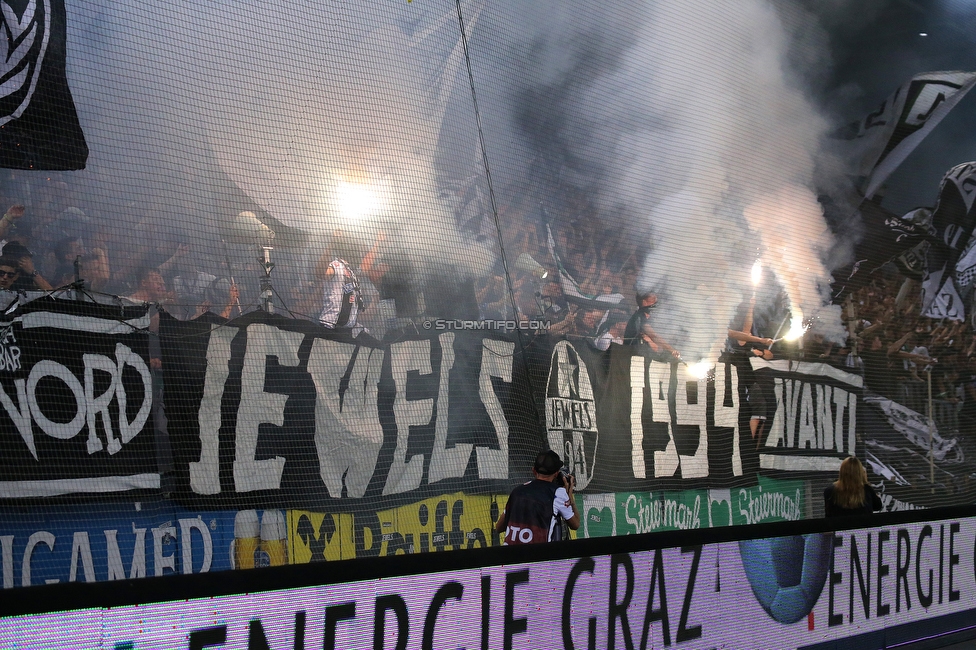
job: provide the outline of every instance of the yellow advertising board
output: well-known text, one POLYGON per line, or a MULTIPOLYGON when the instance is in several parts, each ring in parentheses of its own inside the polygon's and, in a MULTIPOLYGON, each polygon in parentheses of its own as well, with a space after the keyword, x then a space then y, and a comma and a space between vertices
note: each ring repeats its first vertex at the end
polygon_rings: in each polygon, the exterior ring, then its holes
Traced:
POLYGON ((469 495, 460 492, 427 499, 403 506, 372 513, 321 513, 293 510, 287 512, 290 563, 298 564, 320 561, 413 553, 434 552, 501 545, 502 535, 493 533, 493 528, 507 501, 507 495, 469 495))

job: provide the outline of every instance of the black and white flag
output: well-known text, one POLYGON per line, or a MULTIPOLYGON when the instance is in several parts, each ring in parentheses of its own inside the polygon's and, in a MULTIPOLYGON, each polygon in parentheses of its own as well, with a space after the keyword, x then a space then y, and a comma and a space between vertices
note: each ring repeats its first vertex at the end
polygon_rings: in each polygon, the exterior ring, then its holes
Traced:
POLYGON ((856 161, 855 175, 858 179, 859 187, 864 197, 871 198, 886 179, 976 83, 976 72, 947 71, 923 73, 915 76, 901 86, 875 110, 862 119, 849 125, 836 134, 838 138, 849 141, 849 146, 844 153, 856 161))
POLYGON ((938 203, 933 213, 931 227, 937 241, 927 251, 926 272, 922 282, 922 315, 934 318, 949 318, 953 320, 962 320, 966 314, 955 285, 955 271, 962 252, 972 236, 976 220, 974 205, 976 201, 976 161, 958 165, 947 172, 941 184, 938 203))
POLYGON ((66 41, 65 8, 62 0, 0 0, 0 20, 2 27, 0 34, 0 74, 0 168, 62 170, 84 169, 87 160, 88 150, 67 82, 65 69, 66 41))

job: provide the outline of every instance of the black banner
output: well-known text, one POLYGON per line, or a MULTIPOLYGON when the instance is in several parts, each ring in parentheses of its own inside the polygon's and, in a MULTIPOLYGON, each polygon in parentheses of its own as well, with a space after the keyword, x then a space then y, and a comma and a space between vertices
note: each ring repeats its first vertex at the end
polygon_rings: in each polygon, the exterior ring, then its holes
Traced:
POLYGON ((4 315, 0 321, 0 449, 4 461, 0 466, 0 498, 43 497, 70 494, 99 494, 159 488, 152 414, 153 404, 152 378, 148 363, 147 311, 145 307, 126 308, 42 298, 4 315))
POLYGON ((63 0, 8 0, 0 13, 4 37, 0 41, 6 45, 5 55, 0 61, 0 168, 60 170, 84 169, 87 160, 88 148, 75 109, 65 74, 66 40, 65 10, 63 0))
POLYGON ((249 505, 354 509, 365 500, 376 509, 460 489, 470 494, 504 492, 527 476, 535 453, 549 446, 561 455, 583 491, 712 488, 755 482, 757 473, 782 476, 836 471, 842 459, 853 452, 861 377, 819 364, 774 363, 740 371, 723 360, 709 377, 695 377, 685 365, 651 360, 619 344, 602 353, 585 342, 536 335, 519 342, 513 334, 464 330, 381 343, 364 336, 354 340, 315 324, 255 312, 229 323, 183 322, 164 316, 162 322, 167 414, 181 496, 194 506, 249 505), (767 383, 768 423, 758 443, 749 434, 750 409, 741 407, 756 378, 739 379, 746 370, 767 383))

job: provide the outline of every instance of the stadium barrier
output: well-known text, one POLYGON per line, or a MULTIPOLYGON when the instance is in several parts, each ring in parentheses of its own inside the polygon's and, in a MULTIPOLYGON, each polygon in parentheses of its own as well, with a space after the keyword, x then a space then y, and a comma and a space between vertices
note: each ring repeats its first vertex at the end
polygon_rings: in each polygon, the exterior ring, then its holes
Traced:
POLYGON ((907 647, 924 639, 930 648, 973 636, 976 534, 976 508, 971 506, 853 518, 660 533, 514 548, 498 547, 432 557, 413 555, 229 573, 180 576, 95 585, 50 585, 0 593, 0 643, 5 647, 77 647, 131 650, 163 647, 214 648, 522 648, 707 647, 778 648, 907 647))

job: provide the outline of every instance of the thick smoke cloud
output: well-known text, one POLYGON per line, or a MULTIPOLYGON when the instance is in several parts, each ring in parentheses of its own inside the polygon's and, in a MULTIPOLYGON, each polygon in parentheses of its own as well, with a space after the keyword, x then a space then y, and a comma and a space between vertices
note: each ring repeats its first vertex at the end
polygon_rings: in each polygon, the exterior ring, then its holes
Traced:
MULTIPOLYGON (((486 186, 464 56, 453 2, 278 3, 264 6, 237 2, 108 4, 91 0, 69 4, 69 75, 92 150, 91 167, 78 184, 85 201, 110 220, 132 226, 133 239, 218 241, 238 210, 252 207, 304 233, 313 258, 339 227, 364 250, 382 229, 388 233, 386 257, 418 283, 455 265, 472 274, 484 274, 493 259, 485 244, 460 231, 456 213, 465 182, 486 186)), ((802 10, 757 0, 735 3, 622 3, 611 12, 604 7, 544 3, 462 2, 488 154, 501 203, 513 201, 522 191, 555 203, 565 183, 587 194, 601 219, 645 243, 646 256, 638 284, 661 292, 666 315, 655 324, 690 356, 705 355, 722 339, 736 307, 752 293, 748 270, 758 255, 788 294, 794 310, 836 332, 836 314, 822 308, 828 273, 821 260, 834 245, 815 199, 817 149, 827 126, 802 89, 824 71, 818 24, 802 10)), ((483 192, 480 211, 490 219, 483 192)))
MULTIPOLYGON (((647 240, 649 250, 637 285, 663 293, 665 315, 654 324, 690 356, 705 355, 721 340, 737 306, 752 293, 748 270, 759 255, 788 294, 793 311, 813 319, 827 335, 840 332, 837 310, 824 309, 829 273, 821 261, 833 242, 815 196, 816 157, 828 125, 801 90, 801 79, 788 73, 791 61, 818 60, 815 52, 799 58, 790 50, 797 45, 772 4, 755 1, 727 5, 713 2, 665 3, 641 8, 622 33, 627 46, 607 67, 595 70, 577 51, 577 67, 555 73, 552 88, 572 88, 539 124, 561 124, 564 131, 554 141, 577 169, 585 169, 601 212, 644 227, 636 234, 647 240)), ((587 42, 621 42, 610 34, 591 34, 587 42)))
POLYGON ((193 242, 203 255, 232 225, 235 212, 251 207, 305 236, 316 256, 341 228, 347 252, 363 253, 383 230, 387 236, 386 261, 416 284, 436 273, 484 274, 493 258, 487 247, 460 234, 450 202, 441 191, 444 176, 437 167, 442 121, 432 116, 445 111, 438 86, 447 63, 454 64, 452 84, 458 77, 457 58, 447 61, 460 33, 451 3, 427 10, 387 2, 327 3, 285 2, 266 6, 235 2, 114 4, 93 0, 70 4, 69 71, 83 125, 92 148, 91 164, 77 183, 85 207, 95 206, 114 222, 142 222, 137 236, 193 242), (430 35, 423 37, 422 29, 445 15, 430 35), (123 214, 126 202, 137 207, 139 215, 123 214))

